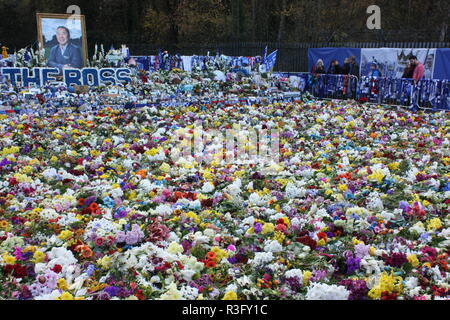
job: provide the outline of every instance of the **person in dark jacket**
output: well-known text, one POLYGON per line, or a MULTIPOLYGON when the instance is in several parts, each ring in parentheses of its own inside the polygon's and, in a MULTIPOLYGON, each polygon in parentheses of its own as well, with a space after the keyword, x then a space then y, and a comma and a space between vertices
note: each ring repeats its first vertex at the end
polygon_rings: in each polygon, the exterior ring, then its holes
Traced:
POLYGON ((63 26, 59 26, 56 31, 56 36, 58 44, 51 49, 50 54, 48 61, 48 66, 57 68, 61 71, 66 68, 83 68, 83 62, 80 48, 72 43, 71 42, 70 32, 69 29, 63 26))
POLYGON ((350 74, 350 60, 351 59, 347 58, 344 60, 344 64, 342 70, 343 70, 343 74, 347 75, 350 74))
POLYGON ((329 74, 342 74, 344 73, 343 70, 340 66, 338 61, 336 60, 332 60, 329 68, 327 72, 329 74))
POLYGON ((358 77, 359 77, 360 73, 360 67, 357 63, 356 58, 355 56, 350 56, 349 59, 349 73, 347 74, 352 75, 358 77))
POLYGON ((356 62, 356 58, 355 56, 351 56, 351 57, 346 58, 344 62, 343 73, 343 74, 348 75, 352 75, 358 77, 359 77, 359 66, 356 62))
POLYGON ((415 66, 408 62, 408 64, 404 71, 403 75, 402 76, 403 79, 412 79, 414 74, 415 66))
POLYGON ((315 65, 313 67, 312 73, 315 74, 324 74, 326 73, 323 60, 321 59, 319 59, 315 65))

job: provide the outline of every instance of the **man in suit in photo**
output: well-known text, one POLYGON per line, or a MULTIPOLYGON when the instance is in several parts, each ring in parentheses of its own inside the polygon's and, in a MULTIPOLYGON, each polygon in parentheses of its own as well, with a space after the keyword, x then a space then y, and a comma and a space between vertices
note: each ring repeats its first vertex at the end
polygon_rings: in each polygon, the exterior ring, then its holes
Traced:
POLYGON ((83 61, 80 48, 72 43, 69 29, 63 26, 59 26, 56 31, 56 36, 58 44, 51 49, 49 58, 48 62, 48 66, 57 68, 61 71, 67 68, 83 68, 83 61))

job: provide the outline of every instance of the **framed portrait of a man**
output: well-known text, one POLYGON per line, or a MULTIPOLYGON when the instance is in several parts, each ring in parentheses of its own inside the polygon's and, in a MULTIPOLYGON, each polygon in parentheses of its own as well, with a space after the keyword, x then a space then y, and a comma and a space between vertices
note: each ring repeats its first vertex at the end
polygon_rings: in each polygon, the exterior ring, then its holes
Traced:
POLYGON ((38 39, 40 48, 44 49, 48 67, 58 68, 62 72, 63 69, 72 68, 84 68, 87 64, 88 56, 87 39, 86 34, 85 19, 84 15, 55 14, 37 13, 37 17, 38 39))

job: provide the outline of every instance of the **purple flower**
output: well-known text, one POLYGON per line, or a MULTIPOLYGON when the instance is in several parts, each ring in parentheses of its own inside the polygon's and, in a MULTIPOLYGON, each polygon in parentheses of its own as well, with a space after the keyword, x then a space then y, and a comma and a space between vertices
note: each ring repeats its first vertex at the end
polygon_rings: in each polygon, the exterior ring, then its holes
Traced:
POLYGON ((6 158, 4 159, 0 162, 0 167, 1 167, 11 164, 11 162, 7 159, 6 158))
POLYGON ((338 284, 344 286, 351 292, 351 293, 349 297, 349 300, 366 300, 367 298, 367 294, 369 290, 365 281, 363 280, 352 280, 346 279, 348 280, 343 280, 338 284))
POLYGON ((13 253, 16 259, 20 261, 25 261, 26 259, 23 255, 20 247, 17 247, 14 252, 15 253, 13 253))
POLYGON ((258 223, 257 222, 254 226, 254 230, 256 234, 258 234, 262 232, 262 224, 258 223))
POLYGON ((126 236, 125 232, 121 231, 119 231, 116 235, 116 241, 117 243, 121 243, 125 242, 126 236))
POLYGON ((313 275, 310 280, 312 281, 310 282, 317 282, 325 278, 326 278, 327 274, 328 273, 324 270, 317 270, 313 272, 313 275))
POLYGON ((297 292, 299 291, 302 285, 302 284, 299 278, 297 277, 291 277, 293 278, 288 278, 286 279, 286 283, 288 284, 292 291, 297 292))
POLYGON ((353 273, 360 268, 360 264, 361 260, 360 258, 355 258, 351 256, 350 256, 348 257, 347 258, 347 274, 351 274, 353 273))
POLYGON ((410 205, 405 201, 401 201, 399 204, 399 208, 403 210, 405 213, 409 213, 412 209, 410 205))
POLYGON ((86 272, 89 277, 90 277, 94 274, 95 270, 95 266, 91 264, 87 267, 87 268, 86 272))
POLYGON ((231 256, 233 257, 230 257, 227 259, 229 263, 234 264, 238 263, 237 262, 237 257, 235 256, 231 256))
POLYGON ((91 196, 86 199, 85 200, 84 204, 85 206, 89 206, 91 204, 95 202, 96 198, 95 196, 91 196))
POLYGON ((104 289, 104 291, 108 293, 110 297, 114 297, 118 295, 121 289, 119 287, 111 286, 104 289))
POLYGON ((184 250, 184 253, 186 253, 192 248, 192 244, 187 240, 183 240, 181 244, 184 250))
POLYGON ((50 270, 46 270, 44 276, 46 280, 45 284, 48 288, 52 290, 56 288, 57 286, 58 275, 54 272, 50 270))
POLYGON ((122 208, 119 208, 114 214, 114 218, 116 219, 120 219, 126 217, 127 215, 127 211, 122 208))
POLYGON ((359 244, 355 246, 355 254, 356 258, 358 258, 362 259, 363 258, 369 254, 370 247, 369 245, 359 244))
POLYGON ((128 234, 127 232, 126 238, 125 240, 127 245, 133 245, 137 243, 139 239, 139 238, 137 234, 133 232, 129 232, 128 234))

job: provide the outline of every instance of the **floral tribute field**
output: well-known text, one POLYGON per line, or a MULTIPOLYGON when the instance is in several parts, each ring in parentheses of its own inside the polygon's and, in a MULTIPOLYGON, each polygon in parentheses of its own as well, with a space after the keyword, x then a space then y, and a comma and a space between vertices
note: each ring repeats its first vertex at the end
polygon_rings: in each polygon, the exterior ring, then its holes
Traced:
POLYGON ((263 106, 151 108, 123 112, 106 109, 97 114, 61 115, 45 118, 15 115, 0 116, 0 299, 80 299, 204 299, 208 300, 291 299, 413 299, 417 300, 446 299, 449 295, 448 249, 450 244, 449 197, 450 186, 449 113, 420 114, 355 104, 314 101, 306 103, 287 103, 263 106), (277 127, 280 131, 280 163, 272 165, 275 175, 264 175, 258 165, 212 163, 205 165, 185 161, 174 163, 170 157, 174 130, 188 127, 200 119, 205 127, 226 130, 234 123, 265 129, 277 127))

